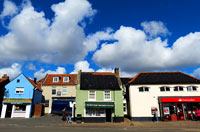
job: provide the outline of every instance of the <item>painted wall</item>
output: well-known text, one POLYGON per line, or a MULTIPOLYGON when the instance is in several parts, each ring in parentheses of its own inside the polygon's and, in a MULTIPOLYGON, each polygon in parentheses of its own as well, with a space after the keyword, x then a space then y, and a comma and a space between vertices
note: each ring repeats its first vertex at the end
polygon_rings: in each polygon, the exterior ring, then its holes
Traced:
POLYGON ((45 98, 45 100, 49 100, 49 107, 45 107, 45 113, 49 113, 51 112, 52 102, 52 97, 76 97, 76 85, 70 85, 72 86, 68 85, 63 85, 65 86, 54 86, 56 87, 56 91, 61 91, 61 96, 53 95, 52 94, 52 86, 42 86, 43 91, 42 93, 45 98), (67 94, 63 95, 62 93, 62 89, 63 87, 67 87, 67 94))
MULTIPOLYGON (((79 114, 81 114, 84 118, 85 112, 85 102, 88 101, 88 90, 80 90, 80 84, 79 82, 77 86, 76 99, 76 117, 78 113, 79 114)), ((114 108, 115 113, 112 114, 113 118, 114 116, 118 117, 122 117, 124 116, 123 107, 123 99, 122 92, 122 88, 121 86, 121 90, 113 91, 111 91, 111 102, 112 100, 115 104, 115 108, 114 108)), ((102 90, 96 90, 96 101, 105 101, 104 98, 104 91, 102 90)))
POLYGON ((34 91, 33 104, 40 104, 42 101, 42 92, 38 90, 36 90, 34 91))
POLYGON ((149 91, 147 92, 139 92, 139 87, 142 85, 135 85, 131 85, 129 88, 129 93, 130 107, 130 111, 129 116, 132 117, 153 117, 153 115, 151 113, 151 107, 157 107, 158 109, 158 116, 160 116, 159 106, 158 101, 158 97, 167 96, 200 96, 200 85, 194 84, 182 85, 179 84, 175 85, 143 85, 142 86, 144 86, 150 87, 149 91), (198 86, 197 91, 187 91, 187 86, 198 86), (161 92, 159 88, 163 86, 167 86, 170 87, 170 91, 161 92), (182 86, 184 87, 184 91, 174 91, 174 87, 176 86, 182 86))
POLYGON ((33 91, 34 87, 26 78, 22 73, 21 75, 20 75, 12 81, 5 86, 6 90, 6 95, 4 95, 4 98, 21 98, 28 99, 32 99, 33 95, 33 91), (24 94, 16 94, 15 91, 16 87, 24 87, 24 94), (17 82, 18 78, 20 81, 21 82, 17 82))

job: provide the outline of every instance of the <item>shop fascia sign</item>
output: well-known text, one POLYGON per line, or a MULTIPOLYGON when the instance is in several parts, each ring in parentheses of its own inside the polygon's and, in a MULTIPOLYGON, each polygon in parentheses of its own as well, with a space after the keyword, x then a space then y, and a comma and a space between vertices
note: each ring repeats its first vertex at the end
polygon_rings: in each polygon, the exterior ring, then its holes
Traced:
POLYGON ((200 102, 200 97, 181 97, 179 98, 161 98, 161 102, 200 102))
POLYGON ((19 102, 17 103, 24 102, 32 102, 32 99, 4 99, 3 102, 17 102, 15 103, 19 102))

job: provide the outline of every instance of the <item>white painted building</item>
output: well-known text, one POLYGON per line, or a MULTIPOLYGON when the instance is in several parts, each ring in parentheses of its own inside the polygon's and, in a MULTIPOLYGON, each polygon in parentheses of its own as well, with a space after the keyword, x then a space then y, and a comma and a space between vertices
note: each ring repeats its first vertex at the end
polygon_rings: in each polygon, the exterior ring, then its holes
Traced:
POLYGON ((158 116, 162 120, 186 120, 190 119, 190 114, 194 112, 200 108, 200 80, 181 72, 149 72, 145 73, 140 73, 134 78, 129 82, 128 95, 128 116, 134 121, 151 121, 153 116, 152 112, 156 107, 158 111, 158 116))

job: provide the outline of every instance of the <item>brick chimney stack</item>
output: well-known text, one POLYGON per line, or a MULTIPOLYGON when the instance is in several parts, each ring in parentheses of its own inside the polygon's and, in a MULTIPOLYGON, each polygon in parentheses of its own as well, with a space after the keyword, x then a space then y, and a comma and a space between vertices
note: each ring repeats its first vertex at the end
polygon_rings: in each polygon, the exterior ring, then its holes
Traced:
POLYGON ((2 77, 2 79, 9 79, 9 75, 8 77, 7 74, 4 74, 2 77))
POLYGON ((115 68, 114 71, 117 76, 119 76, 119 68, 115 68))

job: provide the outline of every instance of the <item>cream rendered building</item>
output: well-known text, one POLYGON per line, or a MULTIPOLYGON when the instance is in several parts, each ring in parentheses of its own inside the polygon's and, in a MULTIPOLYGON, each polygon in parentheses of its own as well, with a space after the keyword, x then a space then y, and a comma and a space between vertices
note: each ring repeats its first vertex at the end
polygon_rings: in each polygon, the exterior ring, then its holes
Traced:
POLYGON ((77 76, 76 74, 47 74, 41 81, 40 79, 41 87, 43 90, 43 95, 45 99, 45 113, 56 113, 61 114, 62 110, 65 108, 67 108, 67 110, 65 110, 73 116, 74 112, 74 107, 76 94, 77 76))
POLYGON ((162 120, 190 120, 189 114, 193 111, 193 113, 196 109, 200 109, 200 80, 188 75, 181 72, 149 72, 145 73, 140 73, 134 78, 129 82, 128 95, 129 93, 127 104, 128 102, 128 114, 132 121, 151 121, 156 108, 158 111, 158 117, 162 120))

